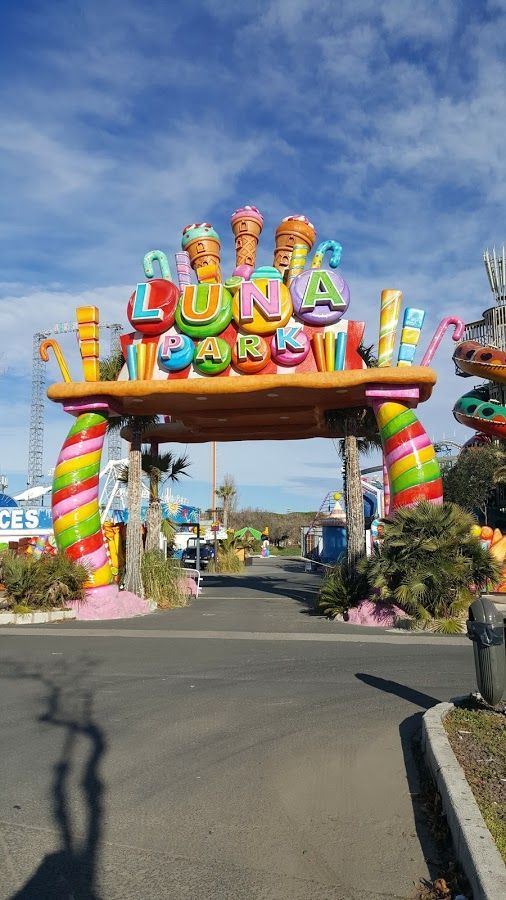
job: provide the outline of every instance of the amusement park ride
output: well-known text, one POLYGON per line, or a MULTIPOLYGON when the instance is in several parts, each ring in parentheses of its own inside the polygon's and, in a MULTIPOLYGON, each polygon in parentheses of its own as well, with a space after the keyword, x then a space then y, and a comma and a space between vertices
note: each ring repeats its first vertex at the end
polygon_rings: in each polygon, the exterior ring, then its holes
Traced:
MULTIPOLYGON (((344 318, 350 304, 350 290, 340 268, 342 246, 335 240, 323 240, 308 259, 317 237, 314 227, 304 215, 288 216, 276 228, 273 264, 258 266, 255 259, 264 217, 255 207, 245 206, 231 216, 237 261, 231 277, 222 277, 220 236, 208 222, 184 227, 181 252, 176 253, 176 278, 163 250, 150 251, 144 258, 145 281, 138 282, 127 304, 127 314, 133 330, 119 337, 125 364, 116 382, 99 381, 99 313, 97 307, 79 307, 76 328, 83 364, 84 380, 73 382, 57 340, 45 339, 40 348, 44 360, 52 347, 64 380, 49 387, 47 396, 75 418, 60 453, 54 473, 52 502, 54 535, 59 548, 88 566, 90 602, 98 602, 117 591, 101 529, 98 489, 101 453, 109 417, 159 414, 165 420, 142 436, 153 443, 259 440, 342 436, 339 413, 370 406, 376 418, 383 447, 385 470, 385 514, 424 501, 442 503, 442 484, 435 450, 414 409, 430 397, 437 377, 429 365, 448 327, 455 341, 461 340, 466 324, 455 316, 442 320, 418 366, 413 364, 425 316, 424 309, 405 308, 396 363, 394 351, 403 294, 396 288, 381 291, 377 368, 367 368, 360 352, 366 323, 344 318), (155 277, 154 263, 160 267, 160 277, 155 277)), ((461 371, 478 375, 494 366, 495 380, 506 380, 506 361, 499 367, 496 351, 466 342, 458 346, 454 358, 461 371)), ((486 410, 467 410, 467 417, 461 418, 458 401, 455 416, 467 424, 494 419, 486 410)))
MULTIPOLYGON (((78 326, 76 322, 62 322, 54 325, 44 332, 36 332, 33 337, 31 396, 27 488, 33 488, 38 486, 43 477, 44 419, 44 412, 45 368, 43 358, 39 351, 41 343, 52 336, 78 332, 78 326)), ((124 326, 118 323, 102 323, 98 328, 110 330, 110 350, 111 354, 120 349, 119 336, 124 326)), ((118 459, 121 453, 121 442, 120 435, 112 430, 108 437, 109 459, 118 459)))

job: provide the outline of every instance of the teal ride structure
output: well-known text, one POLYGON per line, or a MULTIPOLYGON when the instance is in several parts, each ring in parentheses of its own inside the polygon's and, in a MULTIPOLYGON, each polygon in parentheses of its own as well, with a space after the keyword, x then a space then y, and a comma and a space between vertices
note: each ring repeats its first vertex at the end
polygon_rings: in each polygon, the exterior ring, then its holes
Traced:
POLYGON ((475 377, 486 381, 460 397, 454 407, 453 413, 458 422, 492 438, 501 439, 506 436, 506 249, 503 245, 502 250, 498 255, 495 249, 484 253, 485 268, 495 302, 493 306, 485 310, 482 320, 466 325, 465 340, 456 347, 453 357, 457 372, 465 377, 475 377))

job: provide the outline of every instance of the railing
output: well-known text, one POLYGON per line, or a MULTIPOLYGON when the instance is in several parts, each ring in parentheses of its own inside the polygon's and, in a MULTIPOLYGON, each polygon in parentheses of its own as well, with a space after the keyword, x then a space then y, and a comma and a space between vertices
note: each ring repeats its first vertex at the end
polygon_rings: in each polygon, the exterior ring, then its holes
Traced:
POLYGON ((202 578, 201 571, 197 569, 189 568, 185 567, 181 567, 181 571, 187 578, 191 579, 196 582, 197 588, 197 598, 201 592, 201 584, 202 578))
POLYGON ((308 571, 308 564, 310 565, 309 572, 313 566, 314 567, 319 566, 326 569, 332 569, 335 567, 335 563, 333 564, 326 564, 318 560, 309 557, 301 556, 300 559, 306 563, 306 571, 308 571))

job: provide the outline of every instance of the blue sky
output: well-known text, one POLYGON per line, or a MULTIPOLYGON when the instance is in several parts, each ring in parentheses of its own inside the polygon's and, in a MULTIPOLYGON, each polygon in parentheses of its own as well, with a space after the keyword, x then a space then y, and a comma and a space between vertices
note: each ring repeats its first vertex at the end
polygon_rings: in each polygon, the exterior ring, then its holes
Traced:
MULTIPOLYGON (((222 237, 224 262, 231 268, 233 243, 228 220, 235 207, 251 202, 266 215, 258 262, 271 263, 273 231, 282 216, 302 212, 314 222, 320 238, 336 238, 344 245, 342 268, 351 288, 350 318, 366 318, 368 341, 377 340, 379 291, 386 286, 402 288, 406 303, 428 309, 422 347, 443 315, 455 313, 471 321, 491 300, 480 255, 486 246, 503 242, 505 101, 503 56, 506 3, 438 0, 319 0, 277 0, 168 2, 37 2, 8 3, 3 10, 0 63, 2 190, 0 200, 0 329, 0 470, 8 472, 12 491, 23 488, 26 478, 32 332, 61 320, 72 319, 77 304, 97 303, 103 320, 124 321, 126 300, 142 272, 142 256, 155 246, 175 253, 183 226, 192 221, 211 221, 222 237)), ((219 470, 236 476, 242 504, 312 509, 326 491, 334 488, 340 464, 331 440, 296 443, 224 445, 219 450, 219 470)), ((453 402, 471 385, 452 373, 449 337, 434 362, 440 379, 432 400, 419 411, 432 436, 469 436, 451 417, 453 402)), ((209 501, 209 454, 206 448, 191 448, 193 479, 181 488, 190 499, 205 507, 209 501)), ((52 467, 67 427, 66 415, 48 404, 44 469, 52 467)), ((77 360, 66 343, 77 376, 77 360)), ((51 362, 47 379, 57 376, 51 362)))

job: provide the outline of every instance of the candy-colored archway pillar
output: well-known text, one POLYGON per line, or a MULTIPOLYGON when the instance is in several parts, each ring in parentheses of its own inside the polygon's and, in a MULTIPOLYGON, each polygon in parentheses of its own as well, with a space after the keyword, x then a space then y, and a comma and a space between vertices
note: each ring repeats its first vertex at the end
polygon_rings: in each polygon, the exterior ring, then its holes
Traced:
POLYGON ((439 464, 431 441, 412 408, 401 402, 390 400, 385 401, 373 400, 372 405, 378 423, 390 488, 390 508, 392 512, 403 507, 409 507, 423 500, 436 504, 443 503, 443 491, 439 464))
POLYGON ((89 577, 86 587, 86 602, 72 601, 67 605, 74 610, 77 618, 86 620, 115 619, 141 615, 151 612, 157 605, 126 591, 120 591, 114 580, 101 523, 98 500, 101 453, 107 429, 108 405, 94 397, 91 403, 80 401, 65 406, 66 411, 78 414, 61 449, 54 475, 52 496, 53 528, 58 549, 88 569, 89 577))
POLYGON ((58 550, 63 551, 71 558, 85 566, 89 573, 87 588, 94 589, 110 584, 114 581, 101 525, 98 498, 99 473, 102 449, 107 429, 107 416, 101 412, 90 411, 80 414, 70 430, 60 452, 54 474, 52 498, 53 527, 58 550))

